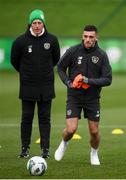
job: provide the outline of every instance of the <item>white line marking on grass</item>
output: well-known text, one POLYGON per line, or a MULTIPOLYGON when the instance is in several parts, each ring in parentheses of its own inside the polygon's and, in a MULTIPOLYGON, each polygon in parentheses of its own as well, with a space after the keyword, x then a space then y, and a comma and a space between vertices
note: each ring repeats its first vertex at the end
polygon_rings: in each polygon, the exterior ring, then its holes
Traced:
POLYGON ((0 127, 19 127, 20 125, 21 124, 11 123, 2 123, 1 122, 0 127))
MULTIPOLYGON (((11 128, 16 127, 20 127, 20 123, 0 123, 0 125, 1 129, 3 127, 13 127, 11 128)), ((122 129, 126 128, 126 125, 101 125, 100 128, 124 128, 122 129)), ((65 126, 65 122, 64 124, 52 124, 52 128, 59 127, 64 127, 65 126)), ((86 126, 80 125, 79 128, 83 128, 86 126)), ((35 124, 32 126, 37 127, 39 126, 35 124)))

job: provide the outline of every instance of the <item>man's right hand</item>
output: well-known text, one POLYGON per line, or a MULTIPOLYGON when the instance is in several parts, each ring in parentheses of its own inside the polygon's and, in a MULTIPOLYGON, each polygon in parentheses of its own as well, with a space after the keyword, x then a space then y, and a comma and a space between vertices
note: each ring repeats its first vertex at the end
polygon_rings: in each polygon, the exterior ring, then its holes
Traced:
POLYGON ((73 84, 73 88, 77 88, 77 89, 81 88, 82 84, 82 82, 77 82, 79 81, 74 80, 72 86, 73 84))
POLYGON ((91 86, 84 82, 85 79, 89 79, 87 78, 81 74, 78 74, 74 79, 73 84, 73 88, 77 88, 78 89, 82 87, 83 89, 87 89, 91 86))
POLYGON ((74 79, 73 84, 73 88, 79 88, 77 89, 81 88, 83 81, 83 76, 80 74, 78 74, 74 79))

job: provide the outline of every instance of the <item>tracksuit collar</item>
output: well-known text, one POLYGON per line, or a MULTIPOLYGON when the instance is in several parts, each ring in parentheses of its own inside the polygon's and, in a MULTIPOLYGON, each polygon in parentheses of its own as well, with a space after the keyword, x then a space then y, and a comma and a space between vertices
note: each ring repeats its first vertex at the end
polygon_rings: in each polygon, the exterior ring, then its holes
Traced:
POLYGON ((45 28, 43 28, 42 32, 38 35, 36 35, 33 31, 31 27, 30 26, 30 30, 29 28, 31 35, 32 35, 36 37, 42 36, 44 34, 45 30, 45 28))

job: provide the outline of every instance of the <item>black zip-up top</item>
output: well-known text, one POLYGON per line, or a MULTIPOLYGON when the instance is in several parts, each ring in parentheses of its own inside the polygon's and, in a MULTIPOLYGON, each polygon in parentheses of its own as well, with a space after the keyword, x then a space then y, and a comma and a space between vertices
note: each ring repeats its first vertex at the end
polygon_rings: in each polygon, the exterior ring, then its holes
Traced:
POLYGON ((63 55, 58 63, 58 71, 61 79, 66 85, 69 80, 73 81, 75 77, 79 74, 81 74, 87 77, 88 79, 88 83, 91 87, 86 90, 85 90, 81 88, 80 89, 68 88, 68 95, 85 95, 85 100, 92 100, 99 99, 100 95, 101 87, 110 85, 112 81, 112 72, 107 55, 101 48, 99 48, 97 42, 93 48, 87 49, 84 47, 83 42, 80 44, 72 47, 68 49, 64 55, 63 55))
POLYGON ((60 57, 60 50, 58 41, 56 37, 45 30, 44 34, 42 36, 36 37, 32 35, 28 27, 28 29, 25 34, 22 35, 17 38, 13 43, 11 53, 11 62, 14 68, 19 72, 20 78, 20 89, 19 98, 23 99, 24 100, 40 100, 41 97, 42 99, 46 101, 51 99, 55 97, 54 84, 54 74, 53 69, 54 67, 57 63, 60 57))

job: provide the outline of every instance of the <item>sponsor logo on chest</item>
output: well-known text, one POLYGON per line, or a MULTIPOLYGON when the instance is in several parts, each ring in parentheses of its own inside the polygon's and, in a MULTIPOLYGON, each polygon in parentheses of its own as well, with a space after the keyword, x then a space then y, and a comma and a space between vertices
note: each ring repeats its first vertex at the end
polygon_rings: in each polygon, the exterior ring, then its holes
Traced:
POLYGON ((28 52, 31 53, 32 51, 32 45, 29 45, 28 48, 28 52))
POLYGON ((82 61, 83 57, 82 56, 78 56, 77 60, 77 64, 80 64, 78 65, 82 64, 82 61))

